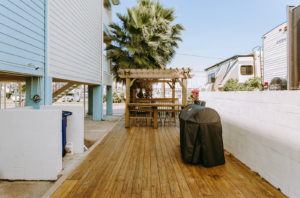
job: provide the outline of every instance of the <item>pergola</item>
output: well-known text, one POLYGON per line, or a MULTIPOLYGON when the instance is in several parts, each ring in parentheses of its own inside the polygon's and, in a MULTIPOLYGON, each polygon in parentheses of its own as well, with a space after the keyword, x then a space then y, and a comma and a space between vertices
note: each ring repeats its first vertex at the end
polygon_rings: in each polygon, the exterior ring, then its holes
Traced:
MULTIPOLYGON (((183 68, 179 69, 177 68, 175 69, 120 69, 118 73, 120 78, 126 79, 126 106, 125 117, 126 121, 125 123, 125 127, 130 127, 130 109, 129 107, 134 105, 136 101, 136 89, 131 89, 135 83, 165 83, 169 85, 172 90, 172 97, 169 103, 175 104, 175 84, 178 83, 182 86, 182 106, 185 106, 187 103, 187 79, 194 77, 190 74, 191 70, 190 68, 183 68)), ((164 101, 157 98, 150 98, 147 102, 152 104, 152 107, 158 106, 158 102, 164 101)), ((154 127, 157 128, 157 114, 157 107, 156 109, 156 113, 154 109, 154 127)), ((172 106, 171 104, 165 103, 164 106, 172 106)), ((148 104, 143 104, 146 105, 148 104)), ((162 105, 164 104, 159 104, 162 105)))

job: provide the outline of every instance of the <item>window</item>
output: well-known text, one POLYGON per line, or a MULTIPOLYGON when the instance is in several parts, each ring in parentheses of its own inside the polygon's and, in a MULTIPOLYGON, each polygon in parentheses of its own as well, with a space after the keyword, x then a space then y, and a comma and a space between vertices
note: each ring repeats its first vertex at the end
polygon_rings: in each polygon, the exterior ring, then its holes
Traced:
POLYGON ((208 75, 208 83, 214 83, 215 81, 215 73, 212 73, 208 75))
POLYGON ((242 65, 241 68, 241 75, 252 75, 253 73, 253 66, 251 65, 242 65))

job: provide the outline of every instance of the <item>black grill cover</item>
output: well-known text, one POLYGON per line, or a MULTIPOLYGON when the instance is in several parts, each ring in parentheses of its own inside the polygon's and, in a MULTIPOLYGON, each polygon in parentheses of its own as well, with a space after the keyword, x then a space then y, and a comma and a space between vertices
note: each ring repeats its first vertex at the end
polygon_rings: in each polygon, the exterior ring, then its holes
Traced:
POLYGON ((224 150, 223 146, 222 133, 222 127, 220 117, 216 111, 212 109, 197 105, 191 104, 193 105, 189 105, 182 110, 179 116, 180 120, 180 142, 182 157, 185 163, 197 164, 201 164, 206 167, 210 167, 220 165, 225 163, 224 150))

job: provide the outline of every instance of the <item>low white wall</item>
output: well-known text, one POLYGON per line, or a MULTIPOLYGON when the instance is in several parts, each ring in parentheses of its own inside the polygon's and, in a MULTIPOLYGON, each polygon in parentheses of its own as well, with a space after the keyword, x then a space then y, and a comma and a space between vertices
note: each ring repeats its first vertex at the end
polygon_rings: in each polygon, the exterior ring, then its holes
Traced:
POLYGON ((73 146, 73 153, 83 153, 84 151, 84 111, 83 106, 65 105, 55 105, 53 106, 43 106, 40 108, 45 109, 58 109, 61 111, 68 111, 72 112, 72 115, 67 117, 67 128, 66 135, 67 143, 71 142, 73 146))
POLYGON ((26 108, 14 109, 0 110, 0 179, 19 180, 56 180, 59 172, 62 168, 62 148, 61 141, 62 143, 61 128, 61 112, 59 109, 47 110, 34 110, 26 108))
POLYGON ((206 106, 215 109, 220 114, 223 128, 223 138, 225 149, 230 152, 254 171, 258 172, 262 176, 274 186, 281 189, 283 193, 291 197, 300 197, 300 109, 300 91, 279 91, 269 92, 201 92, 198 99, 206 101, 206 106))

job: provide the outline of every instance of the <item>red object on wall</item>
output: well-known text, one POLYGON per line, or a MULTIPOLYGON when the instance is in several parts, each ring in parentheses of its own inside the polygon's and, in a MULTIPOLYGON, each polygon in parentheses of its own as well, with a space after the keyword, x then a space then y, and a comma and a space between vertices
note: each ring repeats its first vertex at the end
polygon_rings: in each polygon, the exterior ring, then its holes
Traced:
POLYGON ((191 92, 193 96, 193 100, 196 101, 194 100, 198 100, 199 94, 199 89, 193 89, 191 92))

